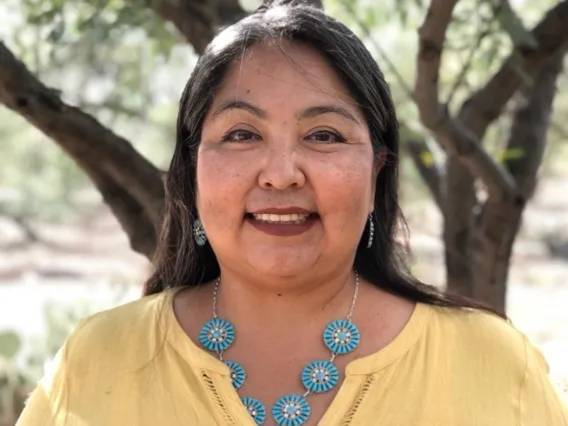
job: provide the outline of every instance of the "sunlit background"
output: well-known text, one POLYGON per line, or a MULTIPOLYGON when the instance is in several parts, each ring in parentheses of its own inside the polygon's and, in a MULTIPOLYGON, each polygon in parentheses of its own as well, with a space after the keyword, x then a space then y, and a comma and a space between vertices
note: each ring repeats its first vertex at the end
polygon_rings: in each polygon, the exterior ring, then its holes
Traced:
MULTIPOLYGON (((86 315, 136 299, 151 268, 146 258, 131 250, 127 237, 86 176, 58 146, 17 115, 0 105, 0 398, 0 426, 8 425, 7 406, 31 388, 77 321, 86 315)), ((50 12, 66 3, 60 0, 0 0, 0 39, 46 84, 61 91, 64 101, 80 107, 124 137, 161 169, 166 169, 173 149, 177 102, 196 59, 193 49, 176 34, 172 27, 152 16, 118 16, 123 1, 91 2, 72 0, 63 12, 50 12)), ((555 381, 565 387, 568 382, 568 95, 568 79, 565 71, 559 80, 553 118, 536 193, 525 213, 522 228, 515 245, 507 297, 508 316, 545 354, 555 381)), ((365 40, 385 72, 405 125, 422 133, 416 109, 406 92, 414 83, 418 27, 425 13, 419 2, 408 1, 403 9, 396 1, 350 1, 351 11, 338 0, 324 2, 329 12, 345 22, 365 40)), ((413 273, 427 282, 443 287, 445 280, 441 215, 412 162, 402 155, 401 189, 403 210, 409 223, 413 273)), ((455 96, 463 100, 472 89, 487 80, 511 46, 506 36, 495 36, 479 55, 470 70, 468 84, 458 89, 455 96)), ((530 28, 555 1, 520 1, 511 2, 530 28)), ((487 149, 496 156, 510 124, 506 115, 491 128, 487 149)), ((448 52, 444 76, 449 82, 462 70, 459 50, 448 52)), ((471 16, 469 25, 475 28, 475 1, 465 1, 461 16, 471 16)), ((465 25, 447 40, 458 44, 458 37, 469 37, 471 28, 465 25)))

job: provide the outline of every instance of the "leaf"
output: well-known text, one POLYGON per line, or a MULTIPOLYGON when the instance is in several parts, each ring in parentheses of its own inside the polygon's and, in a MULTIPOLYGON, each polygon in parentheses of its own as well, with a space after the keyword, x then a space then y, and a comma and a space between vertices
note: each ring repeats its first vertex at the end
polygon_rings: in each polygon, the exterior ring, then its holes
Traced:
POLYGON ((521 159, 525 157, 526 153, 525 149, 521 147, 513 147, 504 151, 502 155, 501 154, 501 159, 503 162, 512 160, 516 160, 521 159))
POLYGON ((427 151, 421 151, 420 153, 420 157, 422 162, 426 167, 431 168, 434 163, 434 158, 431 152, 427 151))
POLYGON ((59 42, 64 34, 65 30, 65 24, 62 19, 55 24, 55 25, 48 35, 47 40, 53 43, 55 43, 59 42))
POLYGON ((13 331, 8 330, 0 332, 0 355, 8 359, 12 359, 16 355, 20 349, 21 345, 21 340, 18 334, 13 331))
POLYGON ((504 31, 508 33, 513 43, 517 47, 521 47, 533 49, 538 48, 538 43, 532 32, 528 31, 521 20, 510 5, 508 0, 500 0, 500 4, 496 9, 496 18, 504 31))
POLYGON ((494 42, 492 43, 491 43, 487 51, 483 52, 481 58, 482 65, 487 69, 491 67, 497 58, 499 54, 500 47, 499 43, 495 42, 494 42))
POLYGON ((395 12, 397 13, 400 20, 403 26, 406 26, 408 19, 408 5, 404 2, 396 2, 394 8, 395 6, 395 12))
POLYGON ((43 25, 48 24, 55 19, 55 18, 61 11, 55 8, 52 8, 41 13, 30 15, 26 18, 28 23, 34 25, 43 25))
POLYGON ((85 32, 87 31, 94 26, 94 23, 99 13, 95 13, 91 15, 84 19, 79 20, 76 27, 77 31, 82 32, 80 33, 85 32))

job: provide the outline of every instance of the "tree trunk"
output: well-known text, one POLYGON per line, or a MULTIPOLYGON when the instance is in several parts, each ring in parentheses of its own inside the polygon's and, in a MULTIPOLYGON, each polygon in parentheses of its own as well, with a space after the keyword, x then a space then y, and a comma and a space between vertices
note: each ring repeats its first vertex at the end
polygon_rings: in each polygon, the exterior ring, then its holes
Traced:
POLYGON ((445 187, 446 201, 443 212, 444 221, 443 226, 443 234, 445 254, 447 291, 469 297, 474 296, 471 256, 471 249, 473 237, 473 212, 477 202, 473 184, 474 178, 470 171, 455 156, 449 156, 447 160, 445 187))
POLYGON ((476 232, 473 261, 474 275, 474 297, 488 304, 503 312, 506 310, 506 292, 509 266, 514 243, 522 221, 522 216, 526 202, 532 196, 536 183, 537 173, 543 157, 556 89, 557 78, 561 72, 566 48, 562 47, 558 52, 541 71, 534 81, 532 87, 525 89, 514 115, 507 150, 510 154, 504 165, 515 179, 520 190, 522 198, 489 199, 483 209, 480 219, 480 225, 476 232))

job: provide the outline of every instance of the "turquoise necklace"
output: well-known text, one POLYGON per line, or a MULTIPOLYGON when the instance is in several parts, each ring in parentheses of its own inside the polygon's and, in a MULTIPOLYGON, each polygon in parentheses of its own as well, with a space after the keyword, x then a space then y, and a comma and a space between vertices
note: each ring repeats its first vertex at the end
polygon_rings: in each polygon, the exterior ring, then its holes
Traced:
MULTIPOLYGON (((360 340, 360 334, 358 329, 351 321, 358 293, 359 283, 359 276, 355 273, 355 287, 352 300, 348 314, 345 319, 334 320, 325 327, 323 334, 323 342, 331 353, 330 359, 313 361, 304 368, 301 375, 301 381, 306 390, 303 395, 292 394, 281 397, 273 405, 272 414, 278 426, 299 426, 304 424, 310 416, 311 408, 307 401, 308 395, 326 392, 332 389, 337 385, 339 378, 339 372, 334 363, 336 356, 352 352, 358 345, 360 340)), ((219 359, 229 367, 232 384, 236 390, 242 387, 246 378, 246 374, 244 368, 236 362, 223 359, 223 353, 235 342, 235 330, 232 323, 217 316, 217 295, 220 282, 220 278, 216 281, 213 297, 213 318, 200 329, 199 339, 202 346, 208 350, 216 353, 219 359)), ((242 402, 257 425, 262 425, 266 417, 266 410, 263 404, 257 399, 250 397, 241 397, 242 402)))

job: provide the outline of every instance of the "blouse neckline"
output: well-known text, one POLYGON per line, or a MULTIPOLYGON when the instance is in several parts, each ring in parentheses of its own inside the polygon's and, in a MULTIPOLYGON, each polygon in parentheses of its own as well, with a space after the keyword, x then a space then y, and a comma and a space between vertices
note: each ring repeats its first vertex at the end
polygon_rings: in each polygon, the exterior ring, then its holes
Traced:
MULTIPOLYGON (((432 306, 422 303, 417 303, 409 319, 403 328, 395 338, 385 346, 376 352, 354 360, 346 365, 345 376, 356 375, 364 375, 374 373, 386 367, 409 351, 423 333, 432 311, 432 306)), ((186 287, 180 287, 166 290, 162 293, 162 306, 160 310, 163 314, 163 323, 168 341, 180 354, 189 363, 197 367, 217 373, 224 376, 229 376, 230 368, 212 354, 198 346, 184 330, 174 312, 174 300, 177 293, 186 287)))

